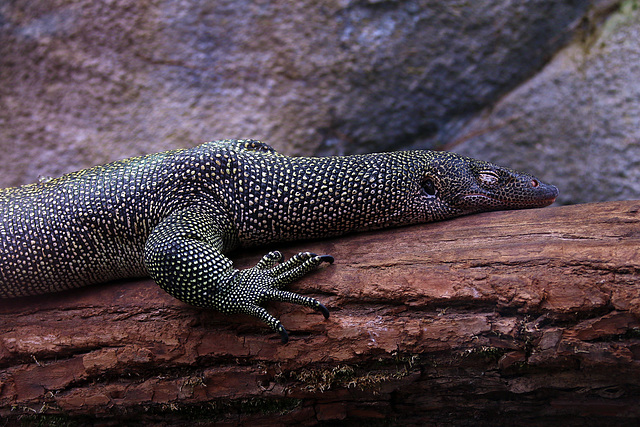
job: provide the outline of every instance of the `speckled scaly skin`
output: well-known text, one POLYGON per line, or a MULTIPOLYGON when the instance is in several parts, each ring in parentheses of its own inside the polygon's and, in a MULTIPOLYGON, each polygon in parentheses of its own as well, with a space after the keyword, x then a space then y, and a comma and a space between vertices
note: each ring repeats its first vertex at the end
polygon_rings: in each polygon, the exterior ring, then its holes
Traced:
POLYGON ((47 293, 115 279, 150 275, 163 289, 180 300, 196 306, 214 308, 225 313, 246 313, 260 318, 287 341, 287 332, 278 320, 260 306, 267 300, 285 301, 313 307, 328 317, 328 310, 316 300, 280 289, 333 257, 301 252, 285 262, 279 252, 268 253, 253 268, 238 271, 224 254, 235 248, 296 239, 333 236, 350 232, 441 220, 481 211, 548 206, 556 197, 559 191, 529 175, 447 152, 413 151, 323 158, 289 157, 278 154, 266 144, 251 140, 226 140, 206 143, 191 149, 169 151, 115 162, 28 185, 0 190, 0 297, 6 298, 47 293))

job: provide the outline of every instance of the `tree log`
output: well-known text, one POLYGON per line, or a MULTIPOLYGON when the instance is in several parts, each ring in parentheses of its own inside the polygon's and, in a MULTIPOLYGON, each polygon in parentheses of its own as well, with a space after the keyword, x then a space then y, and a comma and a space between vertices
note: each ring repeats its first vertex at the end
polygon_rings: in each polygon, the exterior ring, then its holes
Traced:
MULTIPOLYGON (((640 201, 623 201, 529 210, 486 213, 438 223, 352 235, 336 239, 277 245, 288 256, 303 250, 332 254, 336 261, 291 286, 291 290, 320 299, 332 312, 328 321, 314 310, 283 303, 268 303, 268 309, 281 320, 292 336, 288 345, 281 344, 278 336, 253 318, 194 308, 173 299, 148 279, 99 285, 52 295, 0 301, 0 417, 14 421, 51 418, 80 422, 98 417, 104 421, 173 424, 196 422, 261 425, 274 423, 311 425, 325 421, 400 423, 407 426, 446 423, 486 425, 509 422, 566 424, 632 424, 640 415, 640 201)), ((268 248, 231 254, 237 268, 252 266, 268 248)))

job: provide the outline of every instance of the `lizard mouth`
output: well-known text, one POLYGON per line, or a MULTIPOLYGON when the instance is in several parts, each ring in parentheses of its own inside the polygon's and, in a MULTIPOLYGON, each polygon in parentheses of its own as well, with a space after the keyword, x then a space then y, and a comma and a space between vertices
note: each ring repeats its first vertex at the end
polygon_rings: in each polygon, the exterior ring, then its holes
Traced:
POLYGON ((554 203, 559 193, 555 186, 547 185, 543 188, 540 188, 533 194, 522 195, 521 197, 505 198, 500 197, 483 193, 473 193, 462 196, 460 205, 473 207, 483 206, 490 210, 499 209, 539 208, 547 206, 554 203))

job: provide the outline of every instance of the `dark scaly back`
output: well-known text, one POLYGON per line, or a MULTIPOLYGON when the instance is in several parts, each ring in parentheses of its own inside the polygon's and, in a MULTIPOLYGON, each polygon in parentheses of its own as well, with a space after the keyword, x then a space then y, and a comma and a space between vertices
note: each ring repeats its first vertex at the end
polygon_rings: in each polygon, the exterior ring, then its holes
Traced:
POLYGON ((118 278, 142 276, 146 274, 142 259, 142 250, 148 234, 157 221, 164 206, 155 199, 156 189, 162 186, 161 164, 173 153, 161 153, 116 162, 83 170, 43 182, 0 190, 0 297, 29 295, 60 290, 118 278))

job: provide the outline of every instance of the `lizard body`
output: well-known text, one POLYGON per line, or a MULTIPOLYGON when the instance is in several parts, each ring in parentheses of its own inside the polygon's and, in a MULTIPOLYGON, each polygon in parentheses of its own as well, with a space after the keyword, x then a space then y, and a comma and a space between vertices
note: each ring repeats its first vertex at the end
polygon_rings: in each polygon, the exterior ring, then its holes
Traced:
POLYGON ((28 185, 0 190, 0 297, 8 298, 53 292, 115 279, 150 275, 166 292, 192 305, 217 309, 225 313, 246 313, 260 318, 287 340, 286 329, 260 305, 267 300, 285 301, 313 307, 328 317, 328 310, 317 300, 280 289, 333 257, 301 252, 284 263, 280 252, 270 252, 251 269, 236 270, 225 254, 232 249, 280 241, 333 236, 350 232, 434 221, 483 211, 547 206, 554 201, 559 191, 532 176, 451 153, 422 150, 337 157, 290 157, 279 154, 266 144, 252 140, 227 140, 209 142, 190 149, 175 150, 113 162, 28 185))

